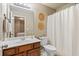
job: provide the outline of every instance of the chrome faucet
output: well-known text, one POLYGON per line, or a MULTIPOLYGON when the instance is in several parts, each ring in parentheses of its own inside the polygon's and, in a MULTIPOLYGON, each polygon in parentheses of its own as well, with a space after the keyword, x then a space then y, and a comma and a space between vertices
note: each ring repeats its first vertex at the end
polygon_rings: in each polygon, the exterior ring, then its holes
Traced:
POLYGON ((2 48, 7 48, 9 46, 7 45, 2 45, 2 48))
POLYGON ((40 37, 39 36, 35 36, 35 38, 40 39, 40 37))

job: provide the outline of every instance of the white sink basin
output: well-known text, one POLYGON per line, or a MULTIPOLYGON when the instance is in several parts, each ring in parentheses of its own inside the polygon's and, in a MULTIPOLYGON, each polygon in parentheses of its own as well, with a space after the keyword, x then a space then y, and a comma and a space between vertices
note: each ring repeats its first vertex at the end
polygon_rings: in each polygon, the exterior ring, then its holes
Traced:
POLYGON ((5 41, 4 40, 3 45, 8 44, 6 45, 11 44, 12 44, 22 41, 19 39, 15 40, 11 40, 5 41))

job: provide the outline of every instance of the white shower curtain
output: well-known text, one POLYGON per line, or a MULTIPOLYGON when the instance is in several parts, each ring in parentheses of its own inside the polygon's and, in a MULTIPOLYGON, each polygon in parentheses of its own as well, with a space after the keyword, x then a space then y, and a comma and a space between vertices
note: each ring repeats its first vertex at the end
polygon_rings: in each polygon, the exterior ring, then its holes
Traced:
POLYGON ((75 55, 79 56, 79 4, 77 4, 76 3, 75 7, 74 11, 75 9, 74 15, 75 13, 74 17, 75 16, 74 26, 74 30, 73 39, 73 55, 75 55))
MULTIPOLYGON (((78 42, 74 40, 78 40, 74 37, 77 35, 74 36, 74 32, 75 34, 78 32, 76 32, 74 28, 75 28, 76 25, 74 24, 77 23, 73 21, 76 21, 78 19, 79 19, 78 17, 76 20, 75 14, 77 13, 75 13, 75 9, 77 9, 75 5, 72 6, 67 8, 55 13, 54 14, 49 16, 48 19, 48 21, 47 26, 48 24, 47 29, 47 34, 49 39, 50 37, 51 45, 52 43, 55 47, 56 45, 57 53, 58 55, 62 55, 69 56, 74 55, 74 53, 76 49, 74 47, 78 44, 76 43, 75 45, 75 42, 78 42)), ((77 14, 79 12, 78 10, 77 14)), ((78 50, 77 52, 79 52, 78 50)), ((78 9, 79 11, 79 8, 78 9)), ((79 48, 78 49, 79 51, 79 48)))
POLYGON ((55 41, 56 39, 56 43, 57 53, 60 54, 61 54, 62 49, 62 45, 61 41, 62 43, 61 34, 62 34, 61 29, 61 19, 60 15, 61 17, 61 12, 57 12, 55 15, 56 19, 55 20, 56 25, 55 23, 56 27, 55 31, 56 35, 55 33, 56 37, 55 41))

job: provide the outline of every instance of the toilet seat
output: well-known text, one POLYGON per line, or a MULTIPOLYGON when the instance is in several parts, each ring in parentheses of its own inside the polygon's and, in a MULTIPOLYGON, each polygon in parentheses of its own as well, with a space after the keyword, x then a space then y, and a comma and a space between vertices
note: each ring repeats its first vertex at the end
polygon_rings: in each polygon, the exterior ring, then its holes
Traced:
POLYGON ((55 51, 56 49, 54 46, 50 45, 46 45, 43 47, 49 50, 55 51))

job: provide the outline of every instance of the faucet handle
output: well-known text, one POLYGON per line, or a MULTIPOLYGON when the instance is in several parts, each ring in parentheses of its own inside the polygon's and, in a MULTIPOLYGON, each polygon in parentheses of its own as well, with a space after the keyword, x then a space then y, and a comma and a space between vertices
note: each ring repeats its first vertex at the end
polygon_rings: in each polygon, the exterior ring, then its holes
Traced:
POLYGON ((3 45, 2 48, 7 48, 9 46, 7 45, 3 45))

